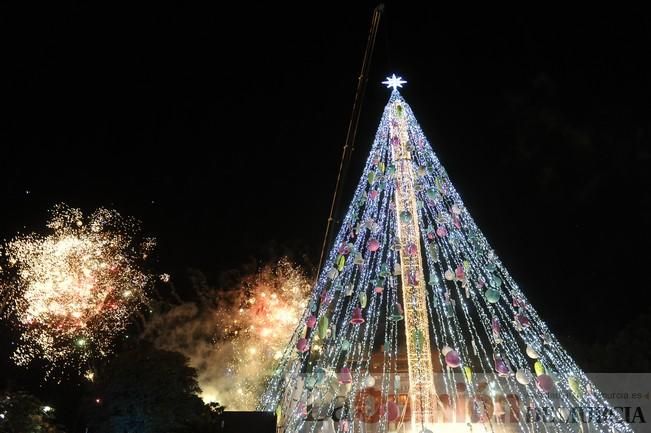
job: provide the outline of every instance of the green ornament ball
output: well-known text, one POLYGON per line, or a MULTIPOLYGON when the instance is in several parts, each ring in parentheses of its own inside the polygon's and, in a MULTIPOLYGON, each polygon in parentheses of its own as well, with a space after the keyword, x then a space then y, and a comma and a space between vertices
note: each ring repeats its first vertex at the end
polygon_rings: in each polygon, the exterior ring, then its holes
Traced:
POLYGON ((499 277, 495 275, 492 275, 490 278, 490 284, 494 287, 499 288, 502 284, 502 279, 499 277))
POLYGON ((408 211, 405 210, 400 213, 400 218, 403 223, 410 223, 412 220, 412 214, 408 211))
POLYGON ((490 288, 485 291, 485 295, 486 299, 488 302, 493 304, 498 302, 500 298, 500 292, 497 290, 490 288))

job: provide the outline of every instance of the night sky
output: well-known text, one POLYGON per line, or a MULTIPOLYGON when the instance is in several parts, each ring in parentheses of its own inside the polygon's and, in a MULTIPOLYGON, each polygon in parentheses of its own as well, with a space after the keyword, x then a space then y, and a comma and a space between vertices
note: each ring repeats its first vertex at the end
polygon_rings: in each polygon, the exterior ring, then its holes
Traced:
MULTIPOLYGON (((312 263, 317 261, 373 7, 371 2, 343 6, 329 3, 297 8, 275 2, 262 5, 213 2, 213 6, 181 9, 159 3, 149 6, 51 4, 38 11, 4 12, 2 103, 0 170, 0 237, 9 239, 18 231, 41 230, 52 205, 62 202, 88 210, 106 205, 143 221, 144 230, 158 238, 157 268, 181 282, 188 268, 200 269, 216 282, 220 274, 254 258, 262 262, 274 253, 287 251, 312 263)), ((646 311, 651 224, 650 23, 642 11, 582 10, 459 10, 388 1, 380 27, 346 193, 356 183, 389 92, 379 83, 393 72, 409 81, 402 92, 478 225, 537 309, 562 341, 590 343, 614 338, 618 329, 646 311)))

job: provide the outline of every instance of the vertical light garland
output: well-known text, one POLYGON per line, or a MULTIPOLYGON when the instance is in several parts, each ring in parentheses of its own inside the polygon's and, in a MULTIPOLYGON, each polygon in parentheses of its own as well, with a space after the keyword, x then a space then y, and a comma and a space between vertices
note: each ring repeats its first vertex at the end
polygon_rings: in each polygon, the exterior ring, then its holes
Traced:
POLYGON ((405 327, 411 407, 411 422, 413 432, 432 427, 432 411, 436 398, 436 390, 434 385, 427 308, 426 290, 421 251, 419 221, 415 189, 415 179, 406 124, 406 118, 401 100, 397 99, 392 104, 390 123, 391 162, 396 166, 395 191, 395 202, 400 250, 400 257, 403 301, 405 316, 405 327))

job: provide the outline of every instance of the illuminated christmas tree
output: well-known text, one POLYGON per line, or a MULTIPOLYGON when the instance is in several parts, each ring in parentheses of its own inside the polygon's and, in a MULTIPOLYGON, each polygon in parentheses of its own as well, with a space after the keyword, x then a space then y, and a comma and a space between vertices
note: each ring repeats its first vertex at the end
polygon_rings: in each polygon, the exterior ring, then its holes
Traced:
POLYGON ((359 184, 311 296, 311 300, 262 397, 259 409, 278 412, 279 432, 330 432, 551 431, 631 431, 554 337, 496 255, 473 220, 419 126, 411 110, 397 89, 406 82, 394 75, 383 82, 393 90, 383 114, 359 184))

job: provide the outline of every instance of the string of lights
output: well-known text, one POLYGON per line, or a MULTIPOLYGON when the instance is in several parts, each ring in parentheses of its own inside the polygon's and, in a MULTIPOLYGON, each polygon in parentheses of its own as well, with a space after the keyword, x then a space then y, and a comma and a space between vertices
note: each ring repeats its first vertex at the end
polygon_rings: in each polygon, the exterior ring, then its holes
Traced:
POLYGON ((572 410, 596 408, 607 416, 583 419, 591 432, 631 431, 554 337, 482 235, 417 122, 413 112, 397 89, 407 82, 394 75, 383 83, 393 89, 380 121, 370 153, 346 215, 297 328, 260 400, 260 410, 277 410, 281 431, 293 432, 335 431, 339 432, 520 431, 576 431, 577 425, 565 422, 531 424, 548 408, 555 408, 557 413, 570 419, 572 410), (326 424, 333 430, 319 430, 326 424))

